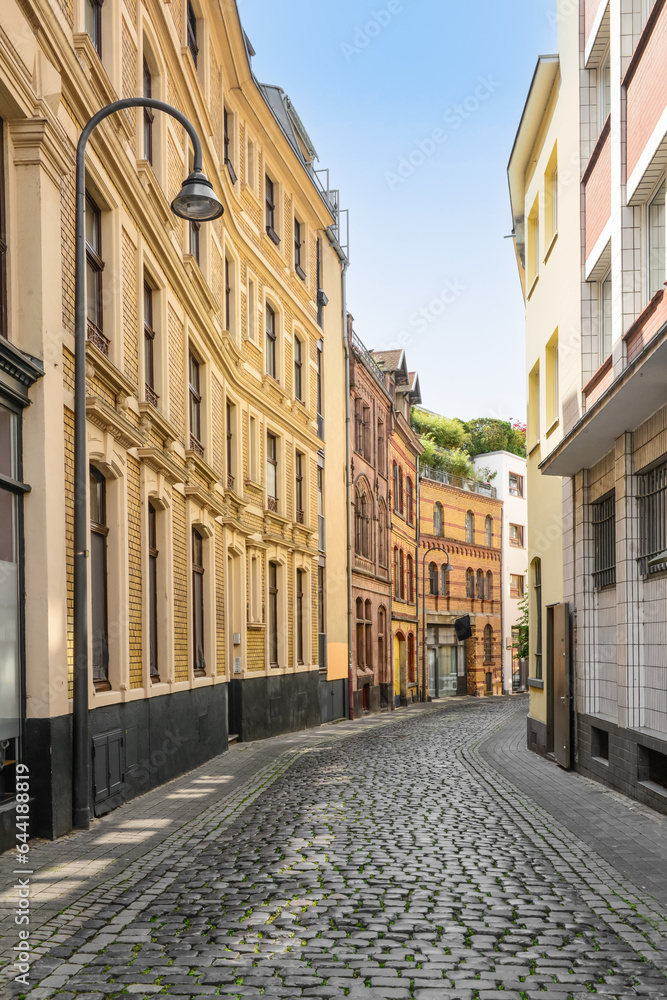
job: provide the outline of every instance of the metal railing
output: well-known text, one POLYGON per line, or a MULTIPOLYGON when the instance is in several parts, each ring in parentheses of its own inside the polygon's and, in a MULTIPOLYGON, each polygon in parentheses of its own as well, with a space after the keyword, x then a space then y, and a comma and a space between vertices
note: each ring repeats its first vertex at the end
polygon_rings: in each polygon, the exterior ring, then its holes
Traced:
POLYGON ((385 378, 381 369, 359 337, 353 330, 351 343, 352 349, 356 356, 360 358, 371 374, 386 391, 385 378))
POLYGON ((497 490, 489 484, 477 482, 448 472, 444 470, 436 469, 426 466, 420 466, 420 474, 422 479, 427 479, 480 495, 495 498, 497 497, 497 490))
POLYGON ((667 570, 667 464, 663 464, 638 477, 639 518, 640 522, 640 550, 639 565, 642 576, 649 576, 667 570))
POLYGON ((615 526, 615 496, 611 495, 598 502, 591 504, 591 519, 593 530, 594 552, 594 567, 593 576, 595 587, 600 588, 611 585, 616 584, 616 549, 615 526))

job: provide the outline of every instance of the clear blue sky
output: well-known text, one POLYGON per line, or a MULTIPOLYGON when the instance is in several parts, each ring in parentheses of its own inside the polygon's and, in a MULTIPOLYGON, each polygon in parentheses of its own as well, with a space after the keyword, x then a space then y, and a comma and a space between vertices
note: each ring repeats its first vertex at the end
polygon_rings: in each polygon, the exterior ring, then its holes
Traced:
POLYGON ((506 166, 538 54, 556 51, 555 0, 484 0, 467 4, 430 0, 238 0, 242 23, 257 54, 252 63, 259 81, 281 86, 292 100, 319 154, 319 167, 329 167, 332 185, 341 190, 341 205, 350 209, 350 268, 348 274, 348 308, 355 318, 355 329, 369 348, 405 347, 409 368, 419 371, 424 406, 465 420, 474 416, 525 416, 524 311, 511 240, 502 239, 511 229, 506 166))

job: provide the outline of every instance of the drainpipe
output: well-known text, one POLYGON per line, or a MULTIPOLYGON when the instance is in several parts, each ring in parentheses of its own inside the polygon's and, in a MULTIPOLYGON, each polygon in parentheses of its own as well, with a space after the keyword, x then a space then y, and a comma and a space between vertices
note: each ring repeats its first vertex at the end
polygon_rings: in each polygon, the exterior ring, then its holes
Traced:
POLYGON ((513 664, 513 653, 512 656, 512 663, 510 666, 510 687, 506 690, 505 673, 504 667, 507 656, 507 651, 505 631, 506 624, 509 620, 509 610, 506 606, 505 594, 504 571, 504 558, 505 547, 504 524, 504 501, 500 510, 501 529, 501 560, 500 571, 501 593, 501 690, 503 694, 507 694, 511 693, 512 680, 511 677, 511 667, 513 664))
POLYGON ((348 259, 341 261, 342 268, 341 273, 343 340, 345 363, 345 426, 346 448, 346 509, 347 583, 347 621, 348 643, 348 717, 352 720, 354 716, 352 659, 352 637, 353 633, 352 614, 353 603, 352 586, 352 533, 351 510, 352 495, 351 488, 351 444, 350 440, 351 426, 350 393, 350 363, 347 310, 346 303, 346 271, 349 264, 348 259))

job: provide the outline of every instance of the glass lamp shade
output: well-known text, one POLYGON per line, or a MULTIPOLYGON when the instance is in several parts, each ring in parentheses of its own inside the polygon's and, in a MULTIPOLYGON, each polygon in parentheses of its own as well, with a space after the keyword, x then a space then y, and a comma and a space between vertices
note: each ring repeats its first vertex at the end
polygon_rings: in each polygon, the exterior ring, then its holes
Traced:
POLYGON ((180 191, 171 204, 172 211, 181 218, 194 221, 211 221, 222 215, 224 210, 223 206, 215 194, 211 183, 202 171, 193 171, 184 182, 180 191))

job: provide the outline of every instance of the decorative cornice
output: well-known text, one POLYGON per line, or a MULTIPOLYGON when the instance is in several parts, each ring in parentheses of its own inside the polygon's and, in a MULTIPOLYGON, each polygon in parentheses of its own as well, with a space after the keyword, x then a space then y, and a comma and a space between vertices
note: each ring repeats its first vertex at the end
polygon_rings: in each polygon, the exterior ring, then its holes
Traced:
POLYGON ((74 162, 73 152, 67 147, 57 135, 52 123, 47 118, 27 118, 8 122, 14 152, 14 162, 16 166, 38 165, 43 167, 56 185, 60 187, 62 178, 71 168, 74 162))
POLYGON ((123 448, 139 447, 145 443, 143 434, 127 419, 105 401, 94 395, 88 395, 86 399, 86 413, 87 419, 104 431, 110 432, 123 448))
POLYGON ((183 483, 185 480, 185 472, 166 454, 160 449, 153 447, 143 447, 137 449, 137 455, 140 460, 144 462, 151 468, 157 472, 162 473, 170 484, 183 483))
POLYGON ((178 432, 158 409, 150 403, 140 401, 138 405, 141 419, 140 423, 147 433, 152 426, 163 440, 165 444, 178 440, 178 432))
POLYGON ((186 468, 189 474, 195 472, 201 476, 210 486, 219 480, 219 476, 213 468, 195 451, 191 449, 186 449, 185 453, 186 459, 186 468))
POLYGON ((131 397, 136 395, 136 386, 88 339, 85 346, 86 360, 86 366, 91 368, 94 374, 116 395, 124 397, 131 397))
MULTIPOLYGON (((72 34, 72 43, 77 58, 84 71, 101 107, 116 101, 119 97, 87 32, 81 32, 72 34)), ((113 127, 118 133, 123 132, 127 141, 133 141, 133 132, 127 112, 113 114, 110 118, 113 127)))
POLYGON ((185 498, 194 499, 202 507, 208 510, 215 516, 221 516, 226 513, 225 506, 220 497, 198 485, 185 485, 184 490, 185 498))
POLYGON ((194 256, 189 253, 183 255, 184 263, 188 276, 196 288, 209 313, 213 313, 218 311, 218 304, 210 289, 194 256))
POLYGON ((45 374, 41 361, 26 354, 21 351, 4 338, 0 336, 0 387, 7 388, 15 400, 23 405, 27 405, 30 401, 27 390, 40 378, 45 374), (13 384, 9 384, 1 377, 4 375, 11 379, 13 384))

